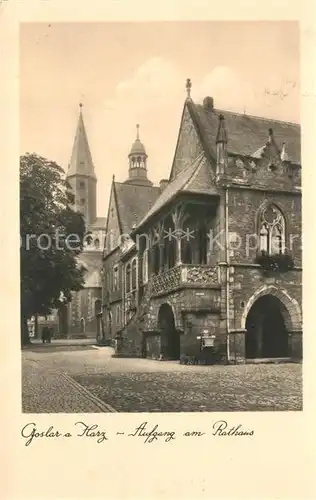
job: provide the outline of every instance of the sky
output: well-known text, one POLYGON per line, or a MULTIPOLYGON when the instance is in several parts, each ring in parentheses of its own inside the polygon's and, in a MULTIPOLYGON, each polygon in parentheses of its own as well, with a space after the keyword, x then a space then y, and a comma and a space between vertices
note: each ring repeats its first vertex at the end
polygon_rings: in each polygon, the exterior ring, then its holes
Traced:
POLYGON ((215 108, 295 122, 299 122, 300 94, 299 27, 297 22, 230 22, 209 21, 205 22, 51 23, 30 23, 21 25, 20 34, 20 153, 34 152, 55 161, 67 171, 79 114, 79 103, 83 102, 83 115, 98 182, 97 193, 97 211, 99 217, 106 217, 112 176, 118 181, 126 180, 128 173, 127 155, 136 136, 136 124, 140 123, 140 137, 146 148, 148 156, 148 177, 156 184, 163 178, 169 178, 186 93, 185 86, 187 77, 192 81, 191 97, 196 102, 201 102, 205 96, 213 96, 215 108))

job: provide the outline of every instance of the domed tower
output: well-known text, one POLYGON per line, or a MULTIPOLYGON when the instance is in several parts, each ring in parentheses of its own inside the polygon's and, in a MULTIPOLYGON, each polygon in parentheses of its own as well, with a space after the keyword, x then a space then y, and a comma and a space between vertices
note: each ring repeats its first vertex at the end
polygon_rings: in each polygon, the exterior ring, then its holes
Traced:
POLYGON ((128 156, 129 162, 129 176, 125 183, 131 184, 148 186, 152 186, 153 184, 147 177, 147 159, 148 157, 144 146, 139 137, 139 124, 136 125, 137 130, 137 134, 136 139, 132 146, 131 150, 128 156))

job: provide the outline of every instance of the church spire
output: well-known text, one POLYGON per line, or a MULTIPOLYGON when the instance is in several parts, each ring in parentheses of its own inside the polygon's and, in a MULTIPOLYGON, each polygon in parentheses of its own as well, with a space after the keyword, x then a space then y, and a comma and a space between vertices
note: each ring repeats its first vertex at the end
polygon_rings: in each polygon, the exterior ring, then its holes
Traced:
POLYGON ((67 174, 68 181, 72 188, 75 200, 74 203, 74 209, 82 213, 84 217, 86 225, 88 226, 96 221, 96 189, 97 181, 84 123, 82 112, 82 102, 79 105, 80 110, 76 133, 73 146, 70 163, 67 174))
POLYGON ((91 177, 96 179, 93 162, 85 128, 82 111, 83 104, 81 102, 79 105, 80 110, 76 133, 74 141, 73 146, 71 157, 67 174, 67 178, 76 175, 82 175, 91 177))

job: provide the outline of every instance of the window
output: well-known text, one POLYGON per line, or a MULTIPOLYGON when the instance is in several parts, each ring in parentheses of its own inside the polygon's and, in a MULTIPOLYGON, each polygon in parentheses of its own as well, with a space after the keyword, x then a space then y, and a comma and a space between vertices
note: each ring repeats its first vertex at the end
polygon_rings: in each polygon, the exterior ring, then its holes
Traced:
POLYGON ((118 289, 119 279, 119 271, 118 266, 114 266, 113 271, 113 291, 119 290, 118 289))
POLYGON ((157 243, 152 249, 153 268, 153 272, 154 274, 158 274, 160 269, 159 270, 160 258, 160 251, 159 246, 157 243))
POLYGON ((95 301, 94 306, 95 312, 95 316, 97 316, 101 311, 101 301, 102 300, 98 299, 96 300, 95 301))
POLYGON ((116 325, 120 325, 121 315, 121 310, 120 305, 117 305, 116 312, 116 325))
POLYGON ((132 262, 132 290, 135 290, 137 287, 137 259, 135 258, 132 262))
POLYGON ((129 262, 126 266, 125 279, 125 287, 126 293, 130 292, 131 288, 131 265, 129 262))
POLYGON ((84 189, 85 187, 85 185, 84 181, 80 181, 79 183, 79 187, 80 189, 84 189))
POLYGON ((270 205, 265 207, 261 213, 260 219, 259 234, 260 250, 270 254, 280 254, 284 253, 285 249, 285 221, 284 217, 279 209, 274 205, 270 205))
POLYGON ((83 197, 80 201, 80 204, 83 205, 85 204, 85 200, 83 197))
POLYGON ((144 284, 146 284, 148 281, 148 249, 146 249, 143 254, 142 267, 142 279, 144 284))
POLYGON ((97 237, 94 241, 94 243, 95 249, 99 249, 100 247, 100 242, 98 238, 97 237))

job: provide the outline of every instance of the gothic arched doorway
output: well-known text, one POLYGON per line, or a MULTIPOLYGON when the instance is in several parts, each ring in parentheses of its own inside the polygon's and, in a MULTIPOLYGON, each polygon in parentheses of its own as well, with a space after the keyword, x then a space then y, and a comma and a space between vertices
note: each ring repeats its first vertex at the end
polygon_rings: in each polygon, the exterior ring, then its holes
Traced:
POLYGON ((180 336, 179 332, 175 329, 175 321, 173 312, 171 306, 168 304, 163 304, 160 308, 158 316, 158 327, 161 333, 161 353, 165 359, 175 360, 180 359, 180 336))
POLYGON ((283 304, 280 299, 273 295, 263 295, 256 300, 249 311, 246 321, 246 358, 280 358, 288 356, 288 334, 286 326, 286 318, 287 312, 283 304))

